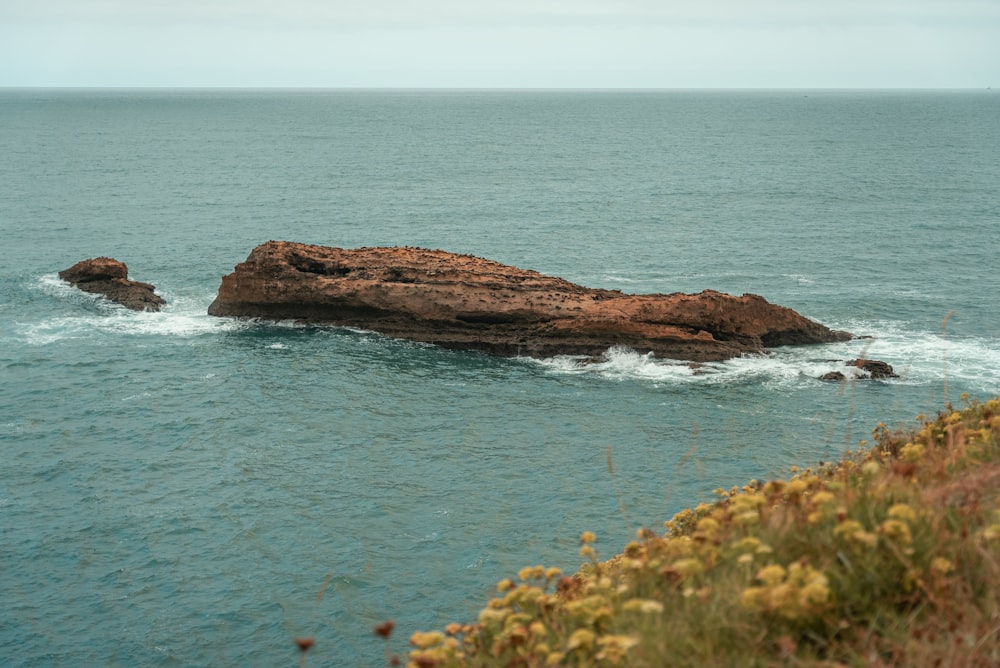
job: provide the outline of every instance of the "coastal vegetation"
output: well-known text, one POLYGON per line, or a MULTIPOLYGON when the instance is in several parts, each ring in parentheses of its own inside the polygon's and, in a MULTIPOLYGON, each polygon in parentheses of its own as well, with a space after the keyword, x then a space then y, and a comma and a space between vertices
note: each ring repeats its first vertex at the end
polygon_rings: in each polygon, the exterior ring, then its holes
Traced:
MULTIPOLYGON (((964 398, 960 410, 949 406, 934 418, 917 417, 917 426, 898 430, 879 423, 870 439, 838 461, 791 472, 787 477, 716 491, 716 501, 681 511, 658 530, 642 529, 620 554, 601 560, 593 533, 582 533, 580 554, 586 561, 575 575, 540 566, 527 567, 497 584, 497 592, 474 620, 412 635, 407 659, 387 655, 387 661, 419 668, 465 666, 1000 666, 1000 398, 981 403, 964 398)), ((375 630, 390 647, 392 626, 389 622, 375 630)))

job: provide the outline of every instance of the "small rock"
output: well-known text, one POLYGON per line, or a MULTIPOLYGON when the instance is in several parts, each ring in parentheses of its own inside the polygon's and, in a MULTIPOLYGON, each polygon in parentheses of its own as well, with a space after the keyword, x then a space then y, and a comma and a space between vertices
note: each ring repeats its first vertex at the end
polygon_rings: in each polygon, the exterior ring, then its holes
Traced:
POLYGON ((142 311, 159 311, 165 300, 155 294, 155 287, 149 283, 127 280, 128 269, 124 263, 109 257, 100 257, 82 261, 65 270, 59 272, 59 277, 83 291, 102 295, 109 300, 133 310, 142 311))
POLYGON ((892 366, 883 361, 860 358, 845 362, 849 366, 853 366, 868 372, 870 378, 875 379, 898 378, 894 371, 892 366))

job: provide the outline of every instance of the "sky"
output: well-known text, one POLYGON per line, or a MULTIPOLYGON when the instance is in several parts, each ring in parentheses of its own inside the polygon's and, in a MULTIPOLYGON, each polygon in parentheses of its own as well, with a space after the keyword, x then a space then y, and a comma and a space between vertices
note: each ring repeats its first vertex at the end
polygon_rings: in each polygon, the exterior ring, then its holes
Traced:
POLYGON ((1000 0, 492 0, 0 0, 0 87, 117 87, 687 88, 1000 88, 1000 0))

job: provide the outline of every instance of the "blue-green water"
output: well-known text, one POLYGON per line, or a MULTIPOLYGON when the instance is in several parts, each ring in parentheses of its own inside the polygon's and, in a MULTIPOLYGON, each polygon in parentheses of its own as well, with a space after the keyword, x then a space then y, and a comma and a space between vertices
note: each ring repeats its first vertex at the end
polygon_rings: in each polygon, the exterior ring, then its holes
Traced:
POLYGON ((3 665, 295 665, 294 636, 316 637, 310 665, 383 665, 383 645, 370 629, 385 618, 398 622, 392 651, 403 652, 410 632, 474 617, 497 580, 536 562, 574 570, 579 531, 595 530, 604 554, 614 553, 641 526, 654 526, 711 491, 836 456, 880 421, 902 424, 966 392, 981 399, 1000 393, 1000 97, 991 92, 811 91, 540 92, 12 91, 0 91, 0 654, 3 665), (391 340, 363 332, 239 322, 205 315, 222 275, 268 238, 341 246, 414 245, 470 253, 592 285, 634 292, 751 291, 838 328, 875 338, 707 365, 703 373, 630 351, 610 351, 603 364, 495 358, 391 340), (154 283, 170 304, 161 314, 132 313, 64 285, 54 274, 79 260, 101 254, 128 262, 132 278, 154 283), (863 355, 891 362, 902 377, 895 382, 838 385, 815 380, 837 360, 863 355))

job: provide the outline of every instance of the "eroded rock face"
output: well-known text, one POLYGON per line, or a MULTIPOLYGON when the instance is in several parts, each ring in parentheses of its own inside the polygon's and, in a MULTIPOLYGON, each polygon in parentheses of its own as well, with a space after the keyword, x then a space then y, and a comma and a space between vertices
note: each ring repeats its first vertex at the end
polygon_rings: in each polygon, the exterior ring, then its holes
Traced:
POLYGON ((158 311, 165 302, 161 297, 155 294, 153 285, 127 279, 128 269, 124 263, 109 257, 100 257, 82 261, 65 270, 59 272, 59 277, 74 286, 84 291, 103 295, 110 300, 133 310, 144 311, 158 311))
POLYGON ((698 294, 630 295, 617 291, 587 288, 556 278, 468 255, 414 248, 364 248, 348 250, 273 240, 259 246, 222 281, 217 298, 209 308, 210 315, 298 321, 368 329, 394 337, 509 356, 600 355, 611 346, 620 345, 674 359, 709 361, 764 351, 765 347, 838 341, 850 338, 849 334, 833 330, 749 293, 739 298, 710 290, 698 294))

